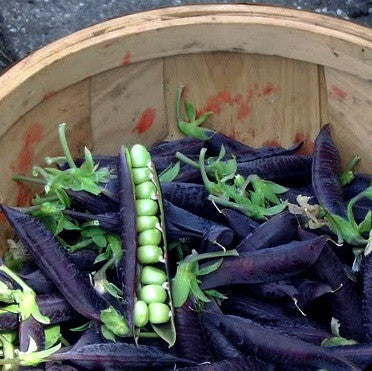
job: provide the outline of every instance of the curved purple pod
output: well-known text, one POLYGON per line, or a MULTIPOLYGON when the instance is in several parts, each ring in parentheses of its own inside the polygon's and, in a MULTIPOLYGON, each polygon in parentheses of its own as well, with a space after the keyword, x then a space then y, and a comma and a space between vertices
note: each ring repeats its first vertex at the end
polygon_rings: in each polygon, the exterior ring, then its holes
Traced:
POLYGON ((171 155, 175 156, 178 151, 186 155, 194 155, 198 154, 203 147, 205 143, 204 141, 199 139, 194 138, 190 138, 182 138, 170 141, 164 141, 153 144, 149 149, 152 158, 155 156, 164 156, 171 155))
POLYGON ((295 239, 297 235, 297 229, 298 223, 295 216, 287 211, 285 211, 271 218, 259 226, 250 234, 244 238, 236 248, 239 253, 254 251, 288 243, 295 239))
POLYGON ((313 191, 312 186, 311 184, 304 184, 306 185, 295 187, 289 188, 287 192, 284 193, 279 195, 280 200, 285 200, 290 202, 291 203, 297 204, 297 197, 300 195, 304 196, 311 197, 311 198, 309 202, 311 204, 317 204, 318 202, 313 191))
POLYGON ((250 150, 246 152, 242 151, 243 152, 237 152, 235 155, 238 162, 246 162, 266 158, 278 156, 289 155, 295 154, 303 145, 303 142, 300 142, 287 149, 280 147, 265 147, 257 148, 250 150))
POLYGON ((225 208, 221 210, 222 214, 225 218, 228 224, 235 233, 236 233, 238 237, 242 239, 248 236, 252 232, 260 225, 259 223, 238 211, 231 209, 225 208))
POLYGON ((101 310, 107 309, 109 305, 94 289, 90 283, 88 275, 81 272, 71 259, 67 251, 63 248, 44 224, 35 218, 3 205, 2 208, 7 218, 25 247, 34 260, 43 272, 53 281, 56 286, 73 308, 84 316, 99 321, 100 319, 101 310))
POLYGON ((369 187, 372 181, 372 175, 368 174, 361 173, 357 173, 351 183, 347 184, 343 186, 343 195, 346 200, 349 200, 365 190, 365 189, 369 187))
POLYGON ((326 244, 327 237, 322 236, 308 241, 300 242, 294 241, 284 245, 247 253, 243 253, 236 257, 225 258, 219 269, 201 278, 201 286, 204 290, 218 287, 238 284, 267 282, 279 280, 291 277, 302 272, 314 264, 326 244))
POLYGON ((246 177, 252 174, 255 174, 266 180, 269 180, 285 184, 298 183, 302 184, 308 182, 311 178, 311 171, 312 157, 303 155, 285 155, 283 156, 278 156, 260 159, 248 162, 238 163, 238 168, 237 172, 243 176, 246 177))
POLYGON ((137 239, 136 220, 136 212, 132 178, 125 148, 122 147, 118 157, 117 164, 120 187, 119 197, 120 205, 119 215, 120 217, 120 234, 122 243, 123 255, 121 262, 121 279, 123 295, 124 312, 128 321, 129 327, 134 335, 134 306, 136 298, 137 266, 137 247, 138 243, 137 239))
POLYGON ((30 317, 25 320, 20 322, 19 327, 18 335, 19 343, 19 350, 22 352, 27 352, 29 348, 31 339, 32 338, 37 346, 37 350, 43 350, 45 346, 45 336, 44 332, 43 325, 30 316, 30 317))
MULTIPOLYGON (((333 251, 330 245, 327 244, 320 255, 314 266, 317 278, 321 281, 328 284, 334 292, 326 297, 333 316, 339 320, 341 325, 340 330, 341 336, 359 341, 361 341, 363 336, 363 328, 361 315, 362 311, 361 304, 361 299, 359 294, 357 285, 348 278, 342 263, 333 251)), ((299 235, 302 240, 306 240, 314 238, 314 234, 305 230, 299 229, 299 235)))
POLYGON ((311 366, 321 368, 326 368, 332 370, 358 370, 360 369, 344 358, 334 355, 327 349, 280 333, 274 330, 263 328, 255 324, 251 321, 235 316, 219 315, 213 313, 209 313, 209 317, 230 340, 234 344, 243 351, 249 354, 253 354, 258 356, 262 359, 277 364, 290 365, 311 366))
POLYGON ((211 138, 203 144, 207 147, 208 152, 212 156, 217 156, 219 153, 222 145, 224 146, 227 153, 230 154, 235 154, 239 152, 254 152, 255 149, 233 139, 221 133, 216 132, 211 130, 206 130, 206 134, 211 138))
POLYGON ((372 364, 372 343, 364 344, 348 346, 341 346, 333 347, 329 348, 332 353, 336 355, 347 359, 354 363, 366 371, 372 364))
POLYGON ((120 220, 118 212, 110 212, 102 214, 97 214, 85 213, 73 210, 66 209, 62 212, 65 214, 72 217, 74 219, 85 222, 88 221, 95 221, 95 220, 99 222, 99 226, 111 232, 115 233, 119 230, 120 220))
POLYGON ((118 212, 119 208, 118 202, 111 199, 103 195, 96 195, 83 191, 78 191, 66 190, 67 193, 71 198, 77 210, 84 212, 89 212, 95 214, 102 214, 112 212, 118 212))
POLYGON ((19 275, 25 282, 28 286, 29 286, 38 294, 49 294, 56 291, 57 290, 55 285, 50 278, 45 275, 40 269, 39 269, 34 270, 34 271, 23 274, 21 270, 21 273, 19 275))
POLYGON ((339 177, 340 177, 340 155, 332 139, 330 132, 330 125, 328 124, 323 127, 315 141, 314 154, 312 166, 312 184, 315 196, 316 196, 320 204, 326 208, 331 213, 346 218, 346 209, 343 201, 342 188, 339 177))
POLYGON ((94 265, 95 260, 98 254, 97 250, 92 248, 86 247, 86 248, 69 253, 70 256, 72 260, 79 269, 83 271, 87 271, 91 272, 92 271, 96 268, 94 265))
POLYGON ((161 366, 166 366, 183 365, 193 364, 194 362, 176 357, 163 351, 156 347, 123 343, 106 343, 102 344, 94 344, 88 345, 62 353, 58 353, 52 354, 48 359, 52 361, 68 361, 81 367, 88 370, 98 370, 102 369, 114 371, 115 370, 122 370, 126 367, 141 367, 141 368, 161 366))
POLYGON ((363 289, 362 310, 362 316, 364 331, 364 341, 371 343, 372 341, 372 254, 370 254, 366 257, 364 257, 362 272, 363 278, 363 289))
POLYGON ((212 359, 210 351, 208 348, 206 338, 203 330, 198 312, 193 307, 191 300, 188 300, 181 308, 175 308, 175 322, 177 333, 177 339, 175 345, 176 353, 178 357, 191 360, 200 363, 209 361, 212 359))
POLYGON ((186 210, 198 216, 215 221, 220 221, 223 219, 211 201, 208 200, 209 193, 203 184, 198 184, 178 182, 167 182, 161 183, 161 187, 163 198, 178 207, 186 210))
POLYGON ((92 327, 86 330, 81 336, 77 342, 73 345, 72 350, 75 350, 84 346, 88 345, 104 343, 106 342, 102 335, 100 330, 98 324, 95 323, 92 327))
POLYGON ((304 308, 311 304, 315 300, 323 296, 324 295, 332 293, 333 291, 330 285, 319 281, 315 281, 307 279, 295 278, 291 280, 292 285, 296 288, 299 294, 298 297, 298 303, 299 307, 304 308))
POLYGON ((210 243, 217 242, 223 246, 228 247, 232 244, 234 235, 233 231, 225 226, 209 220, 202 218, 174 205, 170 201, 163 200, 164 209, 167 217, 167 224, 170 223, 182 231, 195 233, 200 235, 201 237, 205 236, 210 243), (215 227, 212 233, 210 233, 212 227, 215 227))
POLYGON ((223 360, 216 362, 205 364, 199 365, 194 367, 178 368, 174 371, 180 370, 185 371, 224 371, 228 370, 251 371, 275 371, 275 366, 271 365, 258 360, 254 357, 244 357, 228 360, 223 360))

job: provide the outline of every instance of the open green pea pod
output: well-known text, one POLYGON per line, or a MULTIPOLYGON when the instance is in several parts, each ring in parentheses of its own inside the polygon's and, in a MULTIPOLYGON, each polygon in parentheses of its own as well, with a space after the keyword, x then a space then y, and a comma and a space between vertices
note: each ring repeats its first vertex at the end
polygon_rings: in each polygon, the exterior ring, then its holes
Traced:
POLYGON ((176 334, 167 263, 167 244, 165 232, 164 212, 159 182, 157 174, 149 153, 143 145, 135 145, 129 151, 123 147, 120 153, 118 161, 118 169, 120 184, 119 198, 120 202, 121 236, 123 245, 122 278, 124 305, 129 327, 136 338, 149 335, 152 331, 167 342, 171 347, 175 344, 176 334))

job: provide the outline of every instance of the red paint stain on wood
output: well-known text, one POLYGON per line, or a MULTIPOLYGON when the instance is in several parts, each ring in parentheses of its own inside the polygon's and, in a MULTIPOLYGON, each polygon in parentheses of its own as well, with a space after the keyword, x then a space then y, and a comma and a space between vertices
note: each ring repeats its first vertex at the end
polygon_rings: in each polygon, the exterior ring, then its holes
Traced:
POLYGON ((296 143, 304 142, 303 146, 301 148, 297 153, 300 154, 312 154, 314 149, 314 142, 310 139, 310 135, 309 133, 305 133, 301 131, 298 131, 295 135, 293 141, 296 145, 296 143))
POLYGON ((262 96, 266 96, 277 93, 278 91, 278 87, 276 87, 271 83, 266 83, 262 89, 261 94, 262 96))
POLYGON ((341 100, 344 100, 348 95, 348 93, 346 91, 339 87, 335 85, 333 85, 329 91, 329 94, 330 98, 341 100))
POLYGON ((280 144, 278 140, 274 139, 270 140, 268 140, 263 143, 263 146, 276 147, 280 146, 280 144))
POLYGON ((127 51, 122 61, 121 65, 124 66, 128 66, 130 64, 131 60, 131 53, 128 51, 127 51))
MULTIPOLYGON (((32 123, 27 129, 25 136, 24 136, 22 148, 15 162, 11 167, 12 171, 22 174, 26 174, 32 168, 34 161, 34 153, 36 146, 41 140, 43 138, 44 130, 43 126, 38 123, 32 123)), ((23 183, 18 183, 17 200, 17 206, 28 206, 32 197, 32 193, 23 183)))
POLYGON ((143 111, 143 112, 140 118, 135 127, 134 132, 138 134, 141 134, 147 131, 153 124, 155 120, 156 116, 156 111, 155 109, 150 107, 143 111))
POLYGON ((23 142, 22 148, 15 162, 12 166, 12 170, 19 173, 23 174, 30 170, 33 164, 34 160, 34 152, 36 145, 40 142, 43 137, 44 129, 42 125, 38 123, 32 123, 28 128, 24 137, 23 142))
POLYGON ((42 101, 45 101, 50 99, 55 96, 60 92, 57 91, 51 91, 47 93, 47 95, 46 93, 42 99, 42 101))
POLYGON ((247 101, 240 103, 238 109, 237 118, 239 122, 243 122, 245 118, 247 118, 251 112, 251 107, 247 99, 247 101))
POLYGON ((211 96, 207 101, 206 105, 205 106, 202 110, 202 114, 208 111, 214 112, 216 114, 220 114, 222 109, 222 106, 226 105, 226 104, 231 106, 233 104, 233 100, 230 93, 228 91, 224 90, 224 91, 219 92, 215 95, 211 96))

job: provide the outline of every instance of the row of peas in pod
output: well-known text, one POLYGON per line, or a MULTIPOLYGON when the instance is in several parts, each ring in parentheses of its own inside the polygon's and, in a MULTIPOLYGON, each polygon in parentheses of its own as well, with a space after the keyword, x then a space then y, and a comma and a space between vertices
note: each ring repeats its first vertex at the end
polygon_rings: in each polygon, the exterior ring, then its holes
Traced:
POLYGON ((164 256, 163 245, 163 233, 159 218, 160 213, 159 200, 160 191, 157 183, 155 179, 156 175, 151 165, 151 158, 150 154, 144 146, 137 144, 132 147, 130 151, 132 180, 134 184, 135 205, 137 214, 136 226, 138 235, 138 243, 137 258, 140 265, 139 272, 139 280, 137 300, 134 307, 134 325, 139 328, 146 326, 149 322, 152 324, 160 324, 167 323, 172 315, 170 307, 167 303, 170 299, 164 256))

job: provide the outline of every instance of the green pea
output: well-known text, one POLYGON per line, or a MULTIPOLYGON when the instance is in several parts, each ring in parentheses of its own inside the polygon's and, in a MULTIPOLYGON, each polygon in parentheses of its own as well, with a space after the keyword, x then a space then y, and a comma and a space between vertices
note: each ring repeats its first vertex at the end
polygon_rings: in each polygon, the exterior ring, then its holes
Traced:
POLYGON ((155 284, 162 285, 167 279, 165 272, 160 269, 150 266, 146 266, 142 269, 141 274, 141 283, 144 284, 155 284))
POLYGON ((147 181, 140 184, 135 187, 135 195, 137 199, 147 199, 154 198, 157 194, 157 188, 155 184, 151 181, 147 181))
POLYGON ((141 232, 138 236, 138 243, 140 246, 147 245, 159 245, 161 241, 162 236, 160 231, 157 229, 151 229, 141 232))
POLYGON ((163 253, 161 248, 157 246, 151 245, 144 245, 146 246, 142 246, 138 247, 137 254, 138 259, 139 263, 144 264, 151 264, 160 262, 163 258, 163 253))
POLYGON ((167 298, 167 294, 165 289, 161 286, 160 285, 150 284, 152 285, 147 285, 142 287, 140 291, 140 296, 141 300, 142 300, 148 304, 156 302, 157 303, 161 303, 165 302, 167 298))
POLYGON ((143 168, 133 168, 132 171, 132 175, 134 184, 137 185, 147 181, 150 179, 151 172, 149 168, 145 167, 141 167, 143 168))
POLYGON ((149 319, 151 323, 155 324, 159 324, 168 322, 171 316, 171 312, 170 309, 167 304, 161 303, 150 303, 149 306, 149 319))
POLYGON ((137 214, 139 216, 149 216, 156 215, 158 211, 158 205, 156 201, 150 199, 146 199, 144 200, 136 200, 135 202, 137 214))
POLYGON ((131 148, 130 153, 131 158, 132 162, 132 167, 137 168, 145 167, 148 166, 151 161, 151 157, 150 154, 144 146, 140 144, 136 144, 131 148))
POLYGON ((147 304, 143 301, 138 300, 135 304, 134 309, 134 323, 136 327, 143 327, 148 323, 149 319, 149 312, 147 304))
POLYGON ((146 230, 156 228, 160 225, 159 220, 156 216, 138 216, 136 222, 137 232, 142 232, 146 230))

